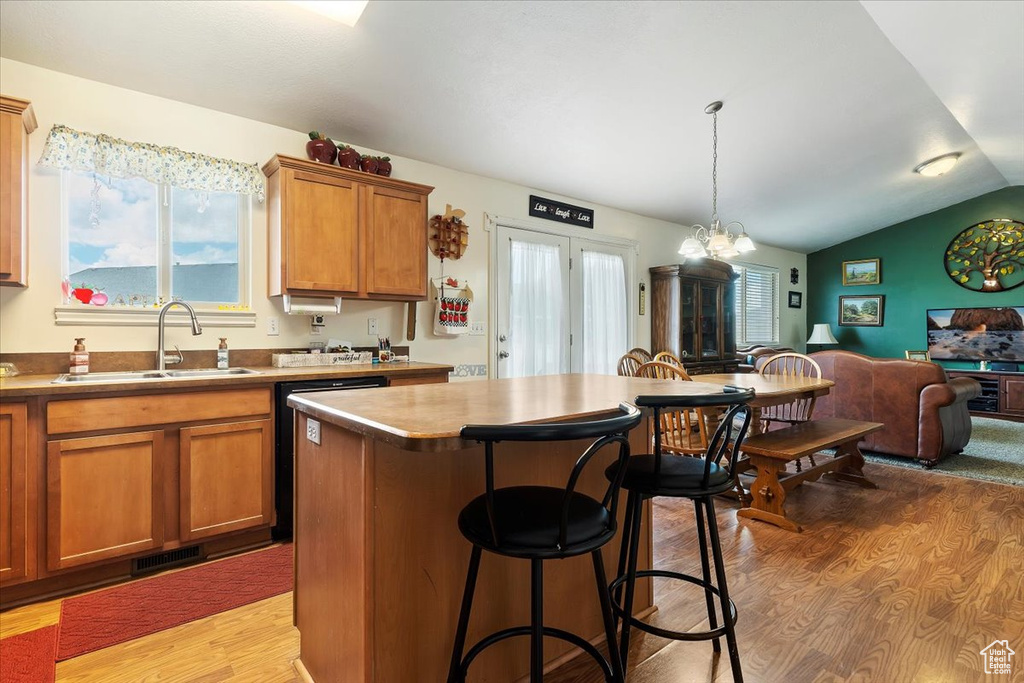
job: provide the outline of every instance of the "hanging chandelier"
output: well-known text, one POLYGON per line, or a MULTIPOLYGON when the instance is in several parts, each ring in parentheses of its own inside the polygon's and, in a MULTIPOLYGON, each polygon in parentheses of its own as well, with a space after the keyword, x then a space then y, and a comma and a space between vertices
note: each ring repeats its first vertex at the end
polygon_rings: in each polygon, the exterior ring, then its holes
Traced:
POLYGON ((709 228, 699 224, 691 226, 694 234, 684 240, 678 252, 685 258, 701 258, 709 256, 714 259, 730 258, 741 253, 753 251, 756 247, 750 237, 746 234, 744 226, 738 221, 731 222, 722 228, 717 211, 717 114, 724 104, 720 101, 716 101, 705 107, 705 113, 713 114, 713 209, 709 228), (740 232, 736 237, 729 229, 738 225, 740 232))

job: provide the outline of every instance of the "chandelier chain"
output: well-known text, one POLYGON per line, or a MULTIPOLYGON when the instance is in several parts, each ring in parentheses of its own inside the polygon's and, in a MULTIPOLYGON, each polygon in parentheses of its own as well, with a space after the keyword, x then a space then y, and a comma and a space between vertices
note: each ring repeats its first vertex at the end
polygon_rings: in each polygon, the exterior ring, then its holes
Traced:
POLYGON ((712 224, 718 221, 717 206, 717 144, 718 140, 717 131, 717 110, 713 114, 713 201, 712 224))

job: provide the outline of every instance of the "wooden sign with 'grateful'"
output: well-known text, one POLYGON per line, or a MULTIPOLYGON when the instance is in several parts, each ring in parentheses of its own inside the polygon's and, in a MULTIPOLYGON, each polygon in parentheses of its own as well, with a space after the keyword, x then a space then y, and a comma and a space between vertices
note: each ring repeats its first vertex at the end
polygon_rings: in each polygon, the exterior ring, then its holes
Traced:
POLYGON ((531 195, 530 200, 529 215, 559 222, 568 223, 583 227, 593 228, 594 210, 589 209, 531 195))

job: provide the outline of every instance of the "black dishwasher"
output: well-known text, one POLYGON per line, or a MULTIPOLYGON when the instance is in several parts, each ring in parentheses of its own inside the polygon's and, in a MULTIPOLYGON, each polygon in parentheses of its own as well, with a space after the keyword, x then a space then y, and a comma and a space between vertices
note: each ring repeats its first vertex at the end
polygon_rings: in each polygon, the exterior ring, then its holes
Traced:
POLYGON ((275 393, 276 401, 275 476, 276 524, 271 531, 275 540, 291 539, 293 532, 293 519, 294 439, 294 411, 287 404, 287 399, 291 394, 356 389, 388 386, 386 378, 379 376, 324 380, 315 380, 277 383, 275 393))

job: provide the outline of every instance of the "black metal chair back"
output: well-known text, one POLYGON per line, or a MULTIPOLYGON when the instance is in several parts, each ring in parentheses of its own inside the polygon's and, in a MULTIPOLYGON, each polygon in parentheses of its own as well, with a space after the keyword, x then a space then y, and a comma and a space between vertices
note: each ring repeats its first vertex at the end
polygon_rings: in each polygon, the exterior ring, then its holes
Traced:
POLYGON ((625 465, 630 453, 627 434, 641 422, 642 414, 636 407, 621 402, 618 415, 598 420, 533 424, 497 425, 466 425, 461 430, 462 438, 483 443, 485 448, 486 503, 493 543, 497 546, 501 545, 495 512, 494 461, 494 444, 503 441, 522 442, 545 441, 565 441, 592 438, 598 439, 587 448, 576 462, 569 476, 565 489, 561 511, 558 541, 560 549, 566 547, 569 521, 570 505, 579 478, 586 466, 600 450, 611 444, 619 444, 618 466, 619 474, 615 481, 610 482, 601 503, 609 512, 610 531, 615 531, 619 494, 625 470, 625 465))
MULTIPOLYGON (((720 466, 722 458, 731 450, 735 453, 739 451, 748 430, 751 418, 749 403, 755 396, 755 390, 726 386, 723 394, 692 396, 667 396, 661 395, 637 396, 635 400, 636 405, 652 409, 654 414, 655 435, 654 454, 654 476, 660 475, 663 456, 672 457, 691 457, 663 453, 661 432, 659 428, 661 411, 666 409, 724 407, 729 406, 713 436, 709 441, 707 449, 703 457, 704 461, 702 488, 708 488, 712 464, 720 466), (734 423, 740 418, 740 425, 737 430, 734 423), (735 428, 736 435, 734 440, 732 435, 735 428)), ((736 477, 735 466, 737 458, 730 457, 727 470, 730 481, 736 477)))

